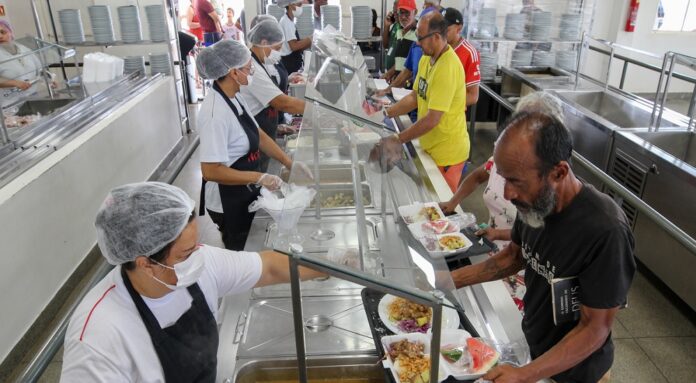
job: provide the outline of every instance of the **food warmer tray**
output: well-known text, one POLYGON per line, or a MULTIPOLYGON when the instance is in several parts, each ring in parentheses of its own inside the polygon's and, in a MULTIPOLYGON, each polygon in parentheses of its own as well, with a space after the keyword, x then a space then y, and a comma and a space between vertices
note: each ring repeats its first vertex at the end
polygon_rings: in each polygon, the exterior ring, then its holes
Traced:
MULTIPOLYGON (((395 335, 384 324, 381 320, 378 313, 378 307, 380 300, 384 297, 385 293, 365 287, 361 292, 361 296, 374 343, 379 357, 383 359, 386 355, 382 347, 381 340, 383 336, 395 335)), ((460 328, 470 333, 472 337, 479 337, 478 333, 465 315, 460 311, 458 311, 460 319, 460 328)), ((385 382, 396 383, 389 369, 384 368, 385 378, 385 382)), ((457 380, 450 376, 440 383, 473 382, 476 380, 457 380)))

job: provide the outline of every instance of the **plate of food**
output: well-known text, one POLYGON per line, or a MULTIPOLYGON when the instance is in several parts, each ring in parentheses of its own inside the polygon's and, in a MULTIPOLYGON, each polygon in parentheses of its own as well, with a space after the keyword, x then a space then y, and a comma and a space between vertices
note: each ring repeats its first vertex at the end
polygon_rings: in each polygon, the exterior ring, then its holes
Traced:
POLYGON ((429 235, 438 235, 459 232, 460 228, 457 223, 446 218, 432 221, 416 222, 407 226, 415 238, 419 239, 429 235))
MULTIPOLYGON (((385 357, 384 366, 390 369, 396 383, 426 383, 430 382, 430 336, 425 334, 414 333, 409 334, 390 336, 386 336, 382 338, 382 346, 385 351, 385 357)), ((441 368, 439 376, 444 376, 441 368)))
MULTIPOLYGON (((380 301, 378 305, 378 315, 387 328, 395 334, 422 333, 427 333, 431 331, 432 323, 432 309, 427 306, 412 302, 406 299, 387 294, 380 301)), ((461 323, 457 311, 450 307, 442 306, 443 313, 442 324, 442 329, 457 329, 461 323)), ((445 299, 446 304, 452 305, 449 301, 445 299)))
POLYGON ((398 209, 401 216, 407 224, 411 224, 419 222, 442 220, 446 217, 440 208, 438 203, 433 202, 423 203, 418 202, 413 204, 401 206, 398 209))
POLYGON ((429 253, 430 257, 444 257, 452 254, 464 252, 474 245, 464 234, 458 232, 450 233, 438 235, 427 235, 419 239, 429 253))
POLYGON ((447 329, 442 331, 440 352, 442 368, 448 376, 451 376, 458 380, 471 380, 479 378, 486 374, 498 361, 500 357, 500 353, 492 342, 483 338, 472 338, 468 332, 461 330, 453 330, 447 329))

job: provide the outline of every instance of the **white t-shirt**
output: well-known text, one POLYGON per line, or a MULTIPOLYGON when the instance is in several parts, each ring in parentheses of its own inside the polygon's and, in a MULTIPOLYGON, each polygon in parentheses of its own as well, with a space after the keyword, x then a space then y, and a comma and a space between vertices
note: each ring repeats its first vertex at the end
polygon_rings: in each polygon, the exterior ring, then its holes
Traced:
POLYGON ((280 52, 282 56, 286 56, 292 53, 288 41, 297 40, 296 31, 296 27, 293 21, 292 22, 286 14, 281 17, 280 22, 280 26, 284 34, 285 39, 280 52))
POLYGON ((244 87, 239 91, 242 97, 248 106, 249 112, 254 116, 270 105, 271 100, 272 100, 283 93, 273 81, 266 72, 267 69, 260 65, 256 60, 252 60, 255 70, 253 77, 254 78, 252 87, 244 87))
MULTIPOLYGON (((118 266, 96 285, 86 296, 72 315, 65 338, 61 382, 164 382, 163 371, 149 334, 125 286, 118 266)), ((237 252, 203 245, 194 256, 205 256, 205 267, 198 284, 213 314, 217 320, 219 298, 226 295, 237 294, 251 289, 259 281, 262 270, 262 262, 258 253, 237 252)), ((142 298, 163 327, 174 324, 191 306, 192 299, 187 289, 174 291, 159 299, 142 298)))
MULTIPOLYGON (((199 113, 197 123, 200 140, 200 162, 213 163, 223 163, 228 167, 249 152, 249 140, 237 117, 217 91, 212 90, 203 102, 199 113)), ((207 181, 205 193, 206 208, 217 213, 223 213, 222 204, 217 183, 207 181)), ((239 113, 248 113, 249 108, 238 94, 231 100, 239 113)))

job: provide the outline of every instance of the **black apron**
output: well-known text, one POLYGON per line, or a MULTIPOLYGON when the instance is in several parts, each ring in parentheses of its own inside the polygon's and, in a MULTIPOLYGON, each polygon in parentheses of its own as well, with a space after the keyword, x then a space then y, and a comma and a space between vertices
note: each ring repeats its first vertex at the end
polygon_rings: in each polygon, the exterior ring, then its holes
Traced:
POLYGON ((190 308, 172 325, 163 329, 141 296, 136 292, 131 283, 123 267, 121 273, 125 286, 129 293, 151 338, 156 353, 161 364, 166 382, 170 383, 185 382, 215 382, 217 369, 217 353, 219 338, 217 324, 204 296, 197 283, 186 288, 193 299, 190 308))
MULTIPOLYGON (((260 195, 260 189, 254 185, 226 185, 218 184, 223 210, 222 238, 226 248, 232 250, 243 250, 255 213, 248 212, 248 206, 260 195)), ((247 135, 249 142, 249 152, 232 164, 230 168, 241 171, 259 171, 260 159, 258 127, 250 115, 246 112, 240 115, 235 106, 215 81, 212 88, 221 95, 235 115, 247 135)), ((203 183, 201 194, 201 203, 200 214, 204 215, 205 203, 205 179, 203 183)))
MULTIPOLYGON (((281 61, 289 73, 293 73, 297 72, 302 68, 303 64, 303 51, 294 51, 289 54, 281 58, 281 61)), ((295 37, 297 40, 301 40, 297 31, 295 33, 295 37)))
POLYGON ((283 62, 279 62, 279 63, 274 65, 278 72, 279 73, 280 81, 278 85, 280 89, 283 93, 288 94, 289 86, 289 75, 288 71, 282 63, 283 62))
MULTIPOLYGON (((256 115, 254 117, 259 126, 271 139, 275 141, 277 137, 277 132, 279 117, 279 111, 269 105, 256 115)), ((278 82, 275 77, 271 75, 257 56, 252 51, 252 57, 261 67, 274 84, 282 91, 278 82)), ((270 157, 264 153, 261 153, 260 166, 260 172, 266 172, 270 161, 270 157)))

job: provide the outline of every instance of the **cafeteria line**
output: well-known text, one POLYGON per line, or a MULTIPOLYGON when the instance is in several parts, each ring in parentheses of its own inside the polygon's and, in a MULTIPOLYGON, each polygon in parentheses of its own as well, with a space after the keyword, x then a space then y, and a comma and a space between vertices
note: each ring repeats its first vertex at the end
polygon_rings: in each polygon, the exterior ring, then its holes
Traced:
POLYGON ((674 29, 688 35, 689 24, 671 17, 679 5, 647 0, 625 22, 626 10, 593 1, 346 1, 186 1, 142 0, 110 4, 32 1, 0 5, 0 73, 4 96, 0 108, 0 239, 6 247, 0 272, 6 291, 0 340, 0 381, 43 382, 141 381, 146 382, 683 382, 696 380, 696 299, 692 274, 696 250, 693 138, 696 130, 696 54, 674 29), (187 33, 209 21, 211 39, 187 33), (227 25, 238 33, 220 34, 227 25))

